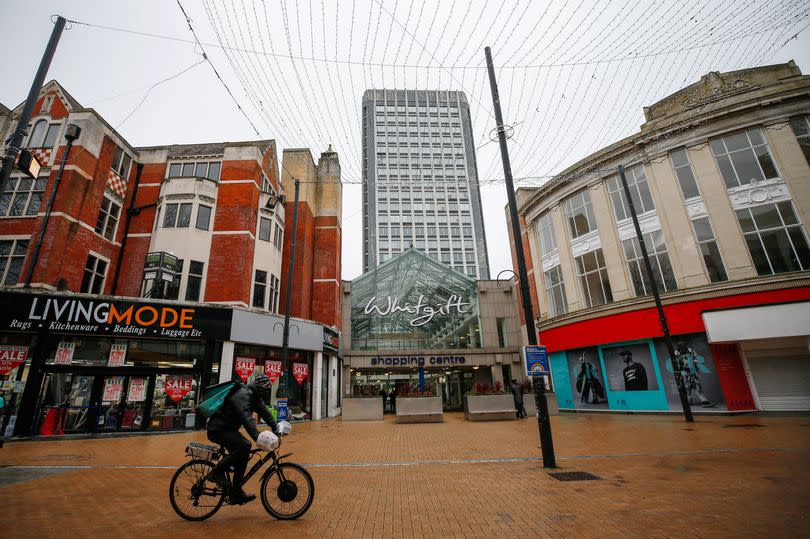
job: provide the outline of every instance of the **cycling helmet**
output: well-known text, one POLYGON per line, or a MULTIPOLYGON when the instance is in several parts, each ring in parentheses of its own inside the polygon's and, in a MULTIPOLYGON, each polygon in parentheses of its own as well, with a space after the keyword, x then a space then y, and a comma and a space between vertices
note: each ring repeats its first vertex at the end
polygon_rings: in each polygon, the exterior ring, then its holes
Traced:
POLYGON ((269 430, 265 430, 260 433, 257 439, 257 443, 258 447, 262 449, 267 451, 271 451, 279 447, 279 439, 273 432, 269 430))
POLYGON ((267 375, 263 374, 258 374, 250 385, 257 390, 263 397, 271 394, 273 383, 267 375))

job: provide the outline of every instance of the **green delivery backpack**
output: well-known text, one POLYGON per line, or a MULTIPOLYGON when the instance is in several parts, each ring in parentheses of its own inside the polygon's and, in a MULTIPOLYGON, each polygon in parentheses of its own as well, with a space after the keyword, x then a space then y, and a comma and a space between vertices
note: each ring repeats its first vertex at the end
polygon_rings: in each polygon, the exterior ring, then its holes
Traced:
POLYGON ((220 383, 203 389, 203 400, 196 408, 197 413, 205 417, 210 417, 221 409, 226 399, 234 392, 238 389, 239 385, 236 381, 220 383))

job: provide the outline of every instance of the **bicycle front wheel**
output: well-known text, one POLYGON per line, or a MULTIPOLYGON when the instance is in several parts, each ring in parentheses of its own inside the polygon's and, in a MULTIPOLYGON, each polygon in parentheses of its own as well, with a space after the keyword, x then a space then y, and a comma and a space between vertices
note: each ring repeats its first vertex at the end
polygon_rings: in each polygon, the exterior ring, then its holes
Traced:
POLYGON ((303 515, 310 507, 314 498, 314 483, 311 476, 307 470, 301 466, 293 463, 286 462, 280 464, 274 469, 263 477, 261 485, 261 500, 268 513, 277 519, 284 520, 291 520, 296 519, 303 515))
POLYGON ((219 510, 224 501, 224 491, 214 483, 205 479, 214 466, 213 462, 205 460, 192 460, 179 468, 171 479, 169 491, 169 496, 172 507, 177 514, 186 520, 195 521, 201 521, 210 517, 219 510))

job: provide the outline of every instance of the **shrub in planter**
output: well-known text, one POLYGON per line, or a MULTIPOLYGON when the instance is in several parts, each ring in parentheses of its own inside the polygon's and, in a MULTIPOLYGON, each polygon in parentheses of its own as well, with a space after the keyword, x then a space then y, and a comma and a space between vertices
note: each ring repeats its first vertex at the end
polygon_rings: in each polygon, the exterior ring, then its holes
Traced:
POLYGON ((490 395, 496 395, 508 393, 504 386, 501 382, 496 382, 495 384, 477 383, 474 385, 472 390, 465 394, 475 396, 490 395))

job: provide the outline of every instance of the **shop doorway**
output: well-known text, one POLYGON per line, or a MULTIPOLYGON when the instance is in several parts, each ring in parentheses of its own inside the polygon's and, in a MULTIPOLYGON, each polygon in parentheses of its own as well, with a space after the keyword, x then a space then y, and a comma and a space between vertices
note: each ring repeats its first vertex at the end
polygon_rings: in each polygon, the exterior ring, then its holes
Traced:
POLYGON ((328 417, 328 391, 329 369, 329 360, 328 356, 321 357, 321 376, 320 407, 320 417, 323 419, 328 417))

